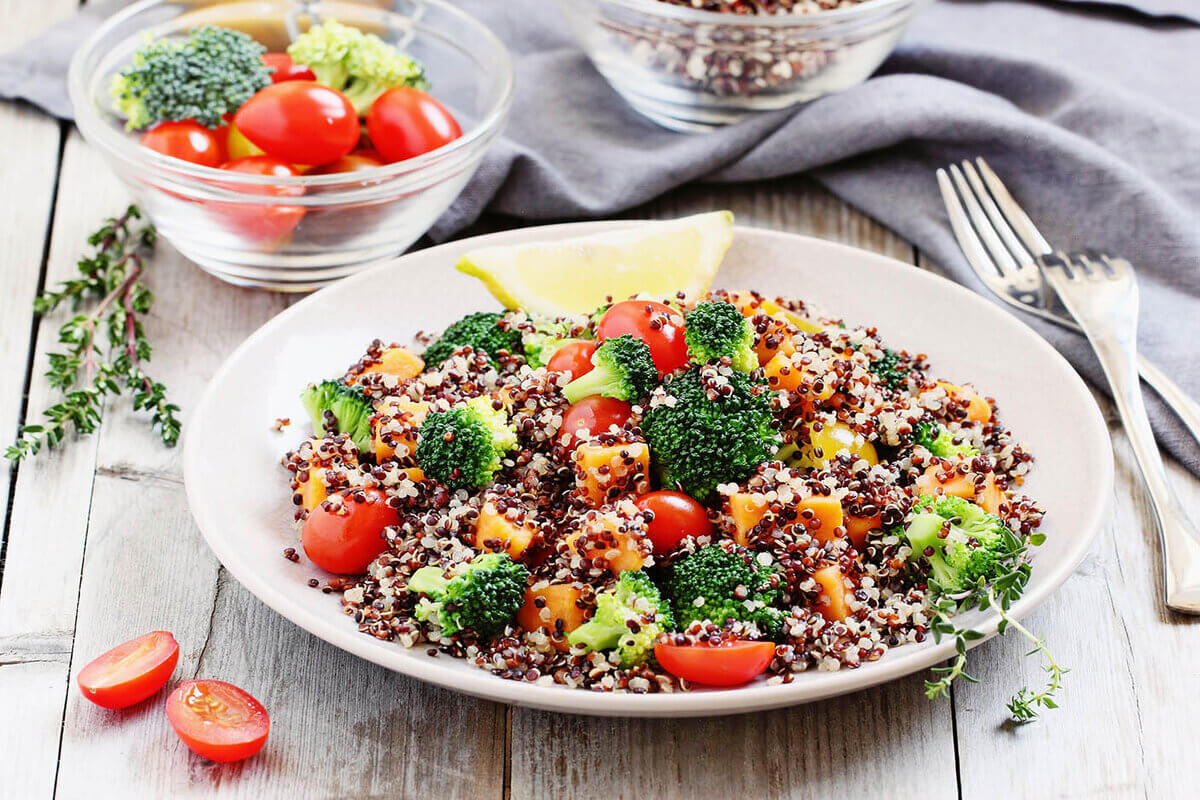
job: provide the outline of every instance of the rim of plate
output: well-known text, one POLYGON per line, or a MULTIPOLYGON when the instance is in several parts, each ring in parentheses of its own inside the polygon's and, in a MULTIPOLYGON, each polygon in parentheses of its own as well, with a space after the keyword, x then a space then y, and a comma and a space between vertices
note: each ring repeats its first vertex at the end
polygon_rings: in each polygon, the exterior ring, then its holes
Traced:
MULTIPOLYGON (((596 233, 599 229, 635 225, 648 220, 601 220, 520 228, 446 243, 403 256, 347 278, 304 299, 268 320, 232 352, 210 379, 191 416, 183 447, 183 472, 189 508, 208 546, 236 579, 263 603, 306 631, 350 653, 410 677, 489 700, 552 711, 601 716, 711 716, 751 712, 806 703, 852 692, 901 678, 953 656, 953 640, 904 645, 861 667, 827 672, 802 672, 791 684, 767 685, 764 681, 743 687, 648 694, 599 692, 506 680, 456 658, 451 662, 360 633, 339 610, 327 614, 311 612, 291 601, 287 592, 258 574, 251 559, 225 539, 212 533, 220 528, 213 505, 195 494, 201 455, 200 435, 206 428, 205 418, 225 377, 247 351, 311 305, 324 303, 418 256, 426 259, 444 249, 489 246, 530 239, 533 234, 549 240, 596 233)), ((825 250, 908 270, 905 274, 920 283, 937 284, 1023 339, 1022 343, 1058 363, 1088 414, 1073 420, 1082 440, 1103 441, 1109 456, 1098 465, 1103 477, 1096 486, 1097 497, 1071 525, 1077 531, 1068 557, 1052 563, 1035 559, 1034 568, 1041 576, 1010 609, 1010 617, 1021 619, 1048 598, 1075 570, 1092 545, 1108 508, 1114 476, 1110 436, 1102 415, 1077 372, 1050 344, 1016 317, 955 282, 882 254, 809 236, 734 225, 735 237, 775 238, 812 250, 825 250)), ((975 646, 997 634, 998 614, 978 611, 960 615, 985 636, 967 646, 975 646)))

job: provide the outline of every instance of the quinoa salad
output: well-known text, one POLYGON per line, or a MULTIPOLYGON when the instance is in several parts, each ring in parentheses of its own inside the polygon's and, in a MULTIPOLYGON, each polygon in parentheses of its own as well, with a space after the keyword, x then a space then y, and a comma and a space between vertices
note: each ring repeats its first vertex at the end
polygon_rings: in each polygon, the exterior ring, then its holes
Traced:
POLYGON ((520 309, 473 312, 439 333, 417 334, 415 343, 372 342, 343 375, 314 379, 301 396, 311 419, 279 430, 312 430, 284 459, 301 544, 283 554, 297 562, 301 553, 329 574, 308 584, 340 599, 341 609, 364 635, 467 661, 504 679, 598 691, 671 692, 706 686, 790 683, 800 671, 856 669, 905 644, 954 636, 960 656, 926 686, 931 697, 940 696, 963 668, 967 642, 980 636, 954 627, 953 616, 974 606, 1003 612, 1021 594, 1030 572, 1028 547, 1041 543, 1042 508, 1020 491, 1033 459, 1004 425, 1000 408, 965 376, 940 376, 923 354, 890 348, 875 327, 849 327, 800 300, 747 291, 712 290, 699 297, 611 299, 590 315, 541 318, 520 309))

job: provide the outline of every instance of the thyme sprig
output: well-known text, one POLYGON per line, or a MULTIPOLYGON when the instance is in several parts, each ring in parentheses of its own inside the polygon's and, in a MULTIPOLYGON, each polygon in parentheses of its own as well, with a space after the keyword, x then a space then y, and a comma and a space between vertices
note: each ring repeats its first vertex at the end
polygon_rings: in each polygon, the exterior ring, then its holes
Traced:
POLYGON ((157 236, 151 223, 139 224, 141 213, 133 204, 121 216, 110 219, 86 240, 94 251, 78 259, 78 274, 35 298, 33 311, 42 317, 68 304, 77 313, 58 330, 58 341, 65 349, 49 354, 49 369, 46 374, 50 387, 63 391, 63 398, 43 411, 44 422, 22 426, 16 442, 5 451, 5 457, 16 462, 60 443, 72 429, 79 434, 92 434, 101 423, 104 398, 129 390, 135 410, 150 410, 151 420, 167 447, 176 444, 180 433, 179 408, 167 399, 165 387, 147 374, 144 367, 153 353, 140 318, 152 308, 153 294, 141 279, 157 236), (95 306, 86 313, 78 313, 88 299, 99 298, 95 306))
POLYGON ((1000 615, 998 633, 1003 635, 1011 626, 1035 645, 1026 656, 1039 654, 1046 660, 1042 667, 1049 675, 1046 686, 1038 693, 1024 686, 1012 697, 1007 705, 1012 721, 1019 724, 1034 720, 1040 715, 1038 709, 1053 709, 1058 707, 1056 698, 1068 670, 1056 662, 1042 639, 1034 634, 1009 615, 1011 604, 1021 597, 1025 590, 1031 573, 1031 566, 1024 557, 1028 547, 1043 544, 1044 534, 1033 534, 1023 542, 1009 531, 1010 538, 1003 560, 1008 566, 989 582, 982 579, 968 591, 951 594, 941 593, 935 581, 930 581, 929 587, 935 598, 932 608, 934 615, 930 628, 936 642, 947 636, 954 637, 955 657, 948 666, 936 667, 931 670, 938 678, 925 682, 926 696, 931 699, 947 697, 955 680, 979 682, 965 671, 968 643, 985 637, 981 631, 960 627, 951 619, 959 614, 977 609, 994 611, 1000 615))

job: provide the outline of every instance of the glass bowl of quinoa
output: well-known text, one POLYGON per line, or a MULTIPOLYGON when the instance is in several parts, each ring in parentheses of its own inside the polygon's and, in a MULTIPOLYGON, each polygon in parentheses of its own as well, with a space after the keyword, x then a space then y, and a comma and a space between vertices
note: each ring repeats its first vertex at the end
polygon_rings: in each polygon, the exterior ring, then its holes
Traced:
POLYGON ((914 14, 928 0, 557 0, 574 35, 607 82, 639 113, 672 130, 699 132, 735 122, 757 112, 777 110, 851 87, 866 80, 891 52, 914 14))

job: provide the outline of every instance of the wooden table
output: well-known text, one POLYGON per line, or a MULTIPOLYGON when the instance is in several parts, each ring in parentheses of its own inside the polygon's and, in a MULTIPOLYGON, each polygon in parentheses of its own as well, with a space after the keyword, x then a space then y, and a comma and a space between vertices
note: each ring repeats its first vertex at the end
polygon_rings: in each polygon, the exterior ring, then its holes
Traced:
MULTIPOLYGON (((166 450, 124 400, 109 404, 102 431, 0 473, 0 508, 5 508, 0 579, 0 798, 303 797, 541 798, 582 797, 1006 798, 1093 797, 1195 798, 1200 795, 1200 622, 1171 615, 1162 607, 1155 531, 1124 435, 1110 411, 1117 470, 1112 519, 1078 572, 1027 622, 1048 637, 1061 661, 1072 667, 1060 710, 1019 729, 1005 725, 1003 704, 1016 686, 1042 677, 1017 638, 995 639, 972 652, 971 670, 982 683, 956 685, 951 701, 927 702, 920 675, 815 705, 739 717, 687 720, 593 719, 507 707, 431 687, 357 659, 300 630, 264 606, 228 575, 205 546, 186 507, 178 450, 166 450), (275 725, 264 753, 243 764, 217 765, 191 755, 169 729, 158 698, 126 712, 108 712, 81 699, 72 677, 90 658, 137 633, 161 628, 173 630, 183 649, 175 677, 214 676, 245 686, 268 705, 275 725)), ((36 292, 72 273, 86 235, 127 202, 124 191, 74 129, 27 109, 0 104, 5 235, 0 240, 0 437, 8 438, 55 397, 43 377, 61 318, 34 319, 30 304, 36 292)), ((295 298, 233 288, 210 278, 163 244, 149 279, 159 298, 147 327, 155 349, 152 370, 188 412, 212 373, 239 342, 295 298)), ((628 215, 669 216, 731 207, 741 223, 810 234, 859 246, 934 270, 913 247, 812 184, 799 178, 749 186, 687 188, 628 215)), ((74 8, 74 0, 3 1, 0 48, 9 48, 74 8)), ((1191 509, 1200 512, 1200 484, 1174 464, 1171 477, 1191 509)), ((519 225, 518 219, 488 219, 475 232, 519 225)))

